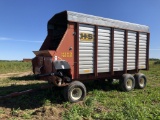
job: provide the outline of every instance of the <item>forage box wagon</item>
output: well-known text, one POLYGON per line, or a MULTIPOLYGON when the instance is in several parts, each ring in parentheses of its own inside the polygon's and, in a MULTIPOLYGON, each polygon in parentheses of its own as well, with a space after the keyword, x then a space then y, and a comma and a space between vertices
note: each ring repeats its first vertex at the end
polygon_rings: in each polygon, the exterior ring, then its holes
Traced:
POLYGON ((64 87, 64 98, 71 102, 76 102, 82 100, 86 95, 86 89, 83 83, 84 81, 99 80, 103 80, 108 79, 109 81, 115 79, 119 79, 119 83, 123 91, 129 91, 135 88, 134 87, 143 89, 146 85, 147 80, 144 74, 139 73, 139 70, 149 70, 149 44, 150 34, 148 26, 131 23, 90 15, 74 12, 69 11, 65 11, 56 14, 48 21, 48 34, 39 51, 34 51, 36 57, 32 59, 33 70, 34 74, 40 79, 46 80, 50 83, 60 87, 64 87))

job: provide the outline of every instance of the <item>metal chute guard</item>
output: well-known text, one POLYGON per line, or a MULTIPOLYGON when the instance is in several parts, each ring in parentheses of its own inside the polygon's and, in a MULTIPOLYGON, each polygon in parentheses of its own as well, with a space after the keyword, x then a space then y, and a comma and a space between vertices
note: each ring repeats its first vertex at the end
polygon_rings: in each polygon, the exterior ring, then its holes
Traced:
MULTIPOLYGON (((53 69, 54 67, 56 72, 53 73, 52 71, 51 73, 39 74, 35 75, 35 78, 40 79, 42 79, 46 77, 52 77, 52 80, 49 80, 48 78, 48 82, 53 83, 55 84, 53 85, 60 86, 64 86, 68 85, 67 83, 71 82, 71 75, 66 76, 68 75, 66 75, 67 70, 69 74, 70 72, 70 65, 68 64, 69 63, 63 60, 58 60, 60 61, 54 61, 52 62, 53 66, 53 69), (64 83, 65 81, 65 85, 64 83)), ((41 68, 43 68, 42 66, 41 68)))

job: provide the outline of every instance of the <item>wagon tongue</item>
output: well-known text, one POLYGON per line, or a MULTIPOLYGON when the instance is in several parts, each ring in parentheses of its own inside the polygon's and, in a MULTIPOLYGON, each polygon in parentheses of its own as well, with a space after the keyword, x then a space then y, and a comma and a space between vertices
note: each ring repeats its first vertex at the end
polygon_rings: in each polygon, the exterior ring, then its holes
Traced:
POLYGON ((52 57, 54 55, 55 51, 51 50, 44 50, 42 51, 33 51, 33 53, 37 56, 43 56, 52 57))

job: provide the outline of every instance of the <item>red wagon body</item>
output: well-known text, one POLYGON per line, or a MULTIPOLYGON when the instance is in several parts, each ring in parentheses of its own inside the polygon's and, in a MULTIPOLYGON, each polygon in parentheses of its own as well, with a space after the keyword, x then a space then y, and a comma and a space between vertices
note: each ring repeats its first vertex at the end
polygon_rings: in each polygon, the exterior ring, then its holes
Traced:
POLYGON ((135 85, 140 88, 144 88, 146 84, 146 77, 142 74, 136 74, 141 70, 149 70, 149 40, 150 38, 149 27, 147 26, 105 18, 79 13, 68 11, 64 11, 53 16, 48 22, 48 34, 46 38, 39 51, 34 51, 36 57, 32 61, 34 74, 38 76, 40 80, 41 79, 46 80, 53 84, 57 86, 67 86, 68 89, 65 91, 69 91, 70 87, 74 86, 74 90, 69 92, 80 91, 75 95, 79 94, 80 98, 75 98, 66 93, 67 95, 66 99, 72 102, 78 101, 82 99, 85 91, 83 84, 81 86, 81 82, 76 83, 79 81, 93 80, 100 79, 98 80, 108 79, 108 80, 121 78, 120 81, 123 90, 128 91, 132 90, 135 85), (81 89, 78 89, 73 85, 76 84, 81 89), (135 74, 134 78, 131 74, 135 74))

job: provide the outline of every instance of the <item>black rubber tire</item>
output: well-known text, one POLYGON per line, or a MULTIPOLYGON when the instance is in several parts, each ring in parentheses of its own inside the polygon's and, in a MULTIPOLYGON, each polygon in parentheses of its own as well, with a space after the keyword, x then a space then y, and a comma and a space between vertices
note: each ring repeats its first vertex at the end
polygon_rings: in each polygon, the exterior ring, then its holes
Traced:
POLYGON ((144 74, 138 73, 134 75, 135 81, 135 88, 140 89, 142 89, 146 87, 147 81, 146 76, 144 74))
POLYGON ((74 103, 80 101, 81 101, 85 98, 86 94, 86 89, 85 85, 81 82, 77 81, 75 81, 71 82, 68 86, 65 87, 63 91, 63 95, 66 101, 68 101, 72 103, 74 103), (77 98, 75 97, 78 93, 79 96, 77 98), (74 92, 78 92, 76 93, 74 95, 74 92))
POLYGON ((120 80, 120 86, 122 91, 126 91, 127 92, 133 90, 135 86, 135 81, 134 77, 130 74, 123 74, 121 79, 120 80))

